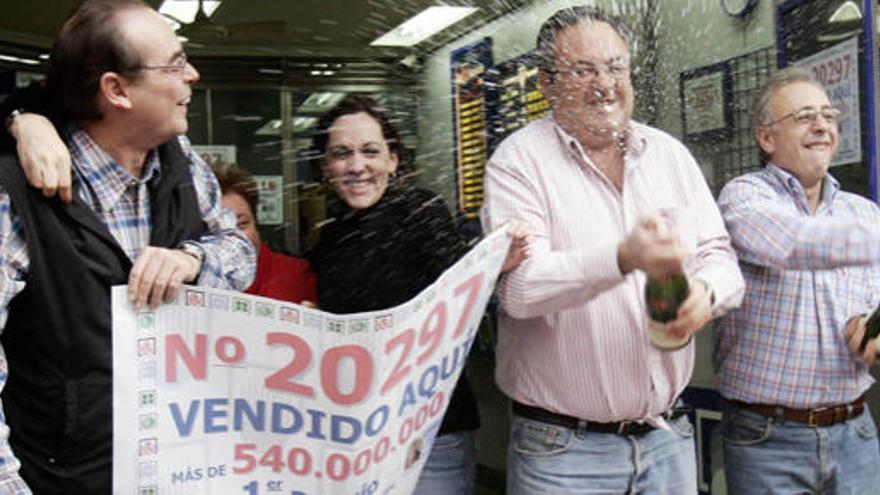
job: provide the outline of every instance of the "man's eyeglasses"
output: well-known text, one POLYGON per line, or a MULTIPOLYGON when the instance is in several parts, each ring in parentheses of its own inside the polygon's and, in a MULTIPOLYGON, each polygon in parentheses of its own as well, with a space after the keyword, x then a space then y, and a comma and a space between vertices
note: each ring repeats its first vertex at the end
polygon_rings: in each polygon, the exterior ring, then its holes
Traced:
POLYGON ((598 64, 581 62, 572 64, 571 68, 560 70, 553 70, 552 74, 574 81, 585 83, 592 82, 599 78, 603 72, 613 79, 618 80, 624 79, 629 73, 629 64, 625 61, 613 61, 606 63, 598 64))
POLYGON ((185 73, 188 63, 187 54, 183 53, 174 58, 173 63, 164 65, 149 65, 139 66, 138 69, 143 70, 162 70, 175 75, 181 75, 185 73))
POLYGON ((768 123, 762 124, 763 127, 770 127, 786 119, 790 118, 796 123, 800 125, 809 125, 814 123, 820 115, 827 123, 836 124, 843 112, 836 108, 824 108, 820 109, 808 108, 802 108, 785 115, 768 123))

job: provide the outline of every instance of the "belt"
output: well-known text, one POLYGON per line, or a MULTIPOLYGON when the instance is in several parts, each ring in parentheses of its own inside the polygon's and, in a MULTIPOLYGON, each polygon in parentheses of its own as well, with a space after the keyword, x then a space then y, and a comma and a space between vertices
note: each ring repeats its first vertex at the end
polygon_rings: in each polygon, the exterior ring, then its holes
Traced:
MULTIPOLYGON (((627 420, 607 423, 587 421, 575 417, 553 412, 537 407, 511 400, 513 412, 517 415, 528 419, 573 429, 583 428, 588 431, 600 433, 609 433, 621 435, 642 435, 654 430, 654 426, 646 423, 627 420)), ((662 416, 667 419, 675 419, 687 413, 687 408, 674 408, 662 416)))
POLYGON ((747 403, 735 400, 726 400, 730 405, 753 412, 769 418, 777 418, 781 415, 783 419, 806 424, 810 427, 824 427, 844 422, 861 414, 864 409, 864 395, 851 403, 842 405, 810 409, 798 409, 775 405, 747 403))

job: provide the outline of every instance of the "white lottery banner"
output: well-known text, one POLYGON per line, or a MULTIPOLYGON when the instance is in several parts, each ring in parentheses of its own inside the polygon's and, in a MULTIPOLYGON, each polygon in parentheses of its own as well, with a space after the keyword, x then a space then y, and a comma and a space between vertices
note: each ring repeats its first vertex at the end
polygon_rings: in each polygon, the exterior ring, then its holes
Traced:
POLYGON ((347 315, 337 315, 269 299, 213 289, 186 287, 176 302, 160 306, 154 311, 135 311, 126 300, 125 287, 113 288, 114 425, 113 494, 161 495, 170 494, 310 495, 315 494, 409 494, 415 486, 474 338, 509 245, 509 237, 500 230, 485 238, 430 286, 408 302, 387 310, 347 315))

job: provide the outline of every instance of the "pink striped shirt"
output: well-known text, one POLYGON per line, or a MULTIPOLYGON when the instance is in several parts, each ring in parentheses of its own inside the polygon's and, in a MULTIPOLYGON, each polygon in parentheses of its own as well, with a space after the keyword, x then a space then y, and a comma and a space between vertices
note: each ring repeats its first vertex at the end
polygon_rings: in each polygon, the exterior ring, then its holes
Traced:
POLYGON ((639 270, 623 276, 617 264, 617 247, 641 216, 662 210, 675 212, 678 232, 689 255, 685 268, 689 277, 707 282, 715 291, 714 318, 741 303, 744 284, 719 211, 696 163, 683 144, 663 132, 635 122, 630 125, 622 194, 594 165, 576 141, 561 129, 551 117, 543 118, 512 134, 498 148, 488 163, 482 222, 487 232, 514 218, 526 221, 535 237, 531 258, 501 279, 498 290, 502 305, 496 372, 497 384, 509 397, 520 402, 591 421, 645 420, 662 425, 659 415, 671 407, 689 381, 693 368, 694 344, 675 352, 658 351, 649 343, 643 296, 645 277, 639 270))

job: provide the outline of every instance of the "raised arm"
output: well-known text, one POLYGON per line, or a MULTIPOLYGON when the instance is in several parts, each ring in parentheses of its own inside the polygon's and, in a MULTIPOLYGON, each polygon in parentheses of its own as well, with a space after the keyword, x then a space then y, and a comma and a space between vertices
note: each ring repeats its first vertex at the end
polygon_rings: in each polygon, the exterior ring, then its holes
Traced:
POLYGON ((53 124, 48 117, 50 113, 46 95, 42 87, 32 85, 26 89, 15 92, 0 105, 0 119, 4 124, 3 129, 7 132, 0 132, 0 148, 10 151, 15 150, 19 157, 22 168, 30 185, 42 190, 45 196, 50 197, 56 194, 64 201, 69 203, 72 199, 71 178, 71 159, 67 148, 53 124))
POLYGON ((197 241, 205 253, 204 263, 197 281, 198 285, 242 291, 252 283, 255 272, 256 254, 255 247, 237 227, 235 215, 229 209, 223 209, 220 202, 221 194, 219 183, 210 168, 192 149, 186 137, 180 137, 184 150, 192 161, 191 168, 197 196, 203 220, 208 227, 209 233, 197 241))
POLYGON ((71 158, 68 150, 51 121, 42 115, 31 113, 17 113, 7 120, 7 129, 16 142, 16 150, 23 170, 30 185, 43 191, 44 196, 51 197, 57 194, 65 202, 69 203, 72 199, 71 174, 71 158))
POLYGON ((741 260, 754 265, 787 270, 812 270, 831 269, 846 266, 874 264, 880 262, 880 214, 876 206, 864 201, 864 208, 852 211, 850 215, 836 217, 804 215, 795 211, 795 206, 774 199, 778 193, 769 186, 747 176, 734 180, 725 187, 719 199, 719 205, 737 253, 741 260))

